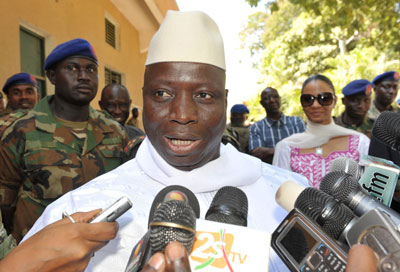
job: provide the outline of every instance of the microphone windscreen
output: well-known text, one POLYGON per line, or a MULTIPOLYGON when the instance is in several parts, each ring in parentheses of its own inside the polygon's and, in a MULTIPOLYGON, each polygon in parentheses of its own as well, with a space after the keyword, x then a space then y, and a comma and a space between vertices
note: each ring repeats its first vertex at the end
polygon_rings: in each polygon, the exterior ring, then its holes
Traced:
POLYGON ((279 187, 276 193, 275 198, 276 202, 283 208, 288 212, 294 209, 296 199, 297 199, 300 194, 300 193, 306 188, 295 182, 291 181, 286 181, 279 187))
POLYGON ((339 157, 332 161, 330 168, 330 172, 340 171, 344 171, 344 172, 349 174, 356 178, 357 180, 361 178, 361 172, 360 167, 357 162, 349 158, 343 157, 339 157))
POLYGON ((324 207, 332 197, 323 192, 316 189, 312 187, 306 187, 300 194, 297 198, 295 202, 295 207, 301 211, 310 218, 318 223, 318 219, 321 214, 321 212, 324 207))
POLYGON ((400 151, 400 116, 398 113, 387 111, 383 111, 376 120, 373 127, 372 134, 379 140, 383 142, 388 146, 400 151))
POLYGON ((333 197, 321 191, 311 187, 309 187, 302 192, 296 200, 295 207, 320 225, 324 231, 332 237, 338 240, 348 224, 354 218, 354 214, 349 208, 335 200, 333 197))
POLYGON ((346 188, 348 185, 354 181, 357 183, 353 177, 349 174, 348 174, 343 171, 332 171, 334 172, 330 172, 324 176, 320 184, 320 190, 332 196, 341 201, 346 198, 350 193, 350 191, 347 191, 346 188), (339 196, 335 196, 337 195, 336 191, 342 191, 340 192, 345 193, 345 195, 339 196))
POLYGON ((152 221, 155 210, 157 208, 161 205, 161 203, 166 201, 173 200, 179 200, 184 202, 190 206, 195 213, 197 219, 200 215, 200 208, 199 203, 196 197, 193 192, 186 188, 182 186, 178 185, 172 185, 166 187, 159 192, 156 196, 153 202, 150 210, 148 224, 152 221))
POLYGON ((246 194, 240 189, 235 187, 229 186, 225 186, 218 190, 216 194, 213 199, 209 209, 206 214, 205 219, 212 221, 237 225, 242 226, 247 226, 248 200, 246 194))
POLYGON ((169 200, 171 201, 162 202, 160 206, 155 210, 153 219, 150 225, 150 244, 153 252, 164 251, 165 247, 172 241, 178 241, 186 248, 188 253, 191 252, 195 236, 196 222, 196 217, 192 207, 182 201, 174 200, 169 200))

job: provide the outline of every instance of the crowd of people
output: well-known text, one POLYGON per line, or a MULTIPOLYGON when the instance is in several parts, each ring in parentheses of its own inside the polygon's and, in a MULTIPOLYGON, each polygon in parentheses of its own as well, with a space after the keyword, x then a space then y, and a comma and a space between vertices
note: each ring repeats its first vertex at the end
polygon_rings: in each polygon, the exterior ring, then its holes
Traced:
MULTIPOLYGON (((331 162, 338 157, 345 156, 358 161, 368 150, 370 133, 375 119, 385 110, 398 111, 392 104, 397 95, 399 73, 392 71, 378 75, 372 82, 362 79, 353 81, 343 88, 345 111, 335 119, 331 114, 338 100, 332 82, 324 75, 312 75, 303 84, 299 101, 307 118, 305 122, 300 117, 284 115, 281 110, 281 98, 276 88, 268 87, 261 92, 261 102, 267 117, 249 126, 246 121, 250 110, 244 105, 234 105, 230 111, 230 123, 225 122, 228 92, 225 88, 226 69, 223 42, 217 26, 212 19, 202 12, 169 12, 150 43, 145 69, 143 89, 143 123, 145 132, 137 127, 138 108, 131 109, 131 98, 125 86, 114 83, 105 86, 101 92, 100 111, 89 106, 98 91, 98 58, 91 44, 83 39, 74 39, 60 44, 47 56, 44 67, 48 79, 54 86, 54 94, 41 98, 36 79, 27 73, 19 73, 11 76, 4 84, 3 92, 7 98, 7 105, 0 96, 0 204, 3 227, 1 231, 0 246, 4 257, 11 252, 0 264, 0 268, 18 265, 22 268, 55 270, 61 268, 91 269, 109 271, 122 271, 133 247, 147 228, 147 216, 154 197, 164 186, 179 185, 187 187, 196 194, 204 215, 216 191, 223 186, 237 186, 245 192, 249 200, 248 226, 272 233, 287 213, 274 202, 275 192, 284 181, 292 180, 304 186, 318 187, 331 162), (124 224, 118 229, 117 223, 87 224, 98 211, 82 212, 105 206, 122 195, 129 196, 136 207, 122 216, 124 224), (30 255, 38 244, 43 246, 36 252, 37 260, 26 264, 18 261, 30 255), (68 218, 60 219, 63 212, 72 214, 73 222, 68 218), (371 104, 372 87, 376 93, 371 104), (114 237, 118 238, 104 247, 114 237), (105 247, 93 256, 93 252, 105 247), (127 122, 131 110, 132 118, 127 122)), ((166 254, 151 259, 146 270, 164 271, 170 258, 169 249, 166 254)), ((270 271, 286 271, 284 265, 273 252, 270 258, 270 271)), ((170 246, 182 252, 178 244, 170 246)))
POLYGON ((243 104, 235 104, 231 110, 231 122, 227 127, 226 134, 235 139, 239 150, 260 158, 264 162, 301 174, 307 178, 310 186, 318 188, 323 176, 328 172, 332 161, 339 157, 348 157, 358 162, 362 155, 368 153, 369 145, 369 140, 374 122, 382 111, 398 112, 399 108, 395 102, 397 95, 400 76, 398 72, 389 71, 375 77, 372 82, 362 78, 349 83, 342 89, 344 110, 338 117, 332 116, 332 111, 337 102, 334 85, 328 77, 319 74, 310 76, 303 84, 299 101, 307 118, 306 125, 300 117, 284 115, 281 110, 281 97, 276 89, 268 87, 262 91, 260 102, 266 113, 265 118, 250 125, 246 122, 249 112, 248 108, 243 104), (371 102, 372 90, 375 90, 375 98, 371 102))

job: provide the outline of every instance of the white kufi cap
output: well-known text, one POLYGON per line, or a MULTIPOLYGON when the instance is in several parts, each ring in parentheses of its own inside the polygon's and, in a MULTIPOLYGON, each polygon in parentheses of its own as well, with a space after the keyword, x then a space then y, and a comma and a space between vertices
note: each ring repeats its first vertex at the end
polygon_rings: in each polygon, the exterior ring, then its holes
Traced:
POLYGON ((220 68, 226 71, 223 40, 217 25, 208 15, 203 12, 198 11, 182 12, 169 10, 167 13, 159 29, 155 34, 152 39, 149 47, 146 65, 162 62, 190 62, 211 64, 220 68))

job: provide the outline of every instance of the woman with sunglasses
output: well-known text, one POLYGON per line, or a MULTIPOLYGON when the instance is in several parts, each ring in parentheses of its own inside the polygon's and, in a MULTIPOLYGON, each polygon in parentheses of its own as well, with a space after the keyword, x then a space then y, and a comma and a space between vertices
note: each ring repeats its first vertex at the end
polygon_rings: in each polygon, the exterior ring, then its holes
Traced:
POLYGON ((336 104, 337 100, 332 82, 325 76, 317 74, 311 76, 303 83, 300 101, 304 111, 308 119, 306 131, 303 133, 295 134, 279 142, 276 147, 273 161, 273 165, 299 173, 307 177, 310 185, 318 189, 322 179, 329 170, 331 162, 339 157, 348 157, 358 162, 361 156, 368 153, 369 141, 368 137, 356 131, 344 128, 337 125, 333 122, 332 115, 332 111, 336 104))

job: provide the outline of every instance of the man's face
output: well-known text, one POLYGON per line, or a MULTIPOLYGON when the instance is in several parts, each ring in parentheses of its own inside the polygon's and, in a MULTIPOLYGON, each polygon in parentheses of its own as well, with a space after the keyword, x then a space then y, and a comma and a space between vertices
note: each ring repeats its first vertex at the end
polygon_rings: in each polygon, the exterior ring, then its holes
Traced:
POLYGON ((143 91, 143 122, 146 133, 152 144, 161 156, 171 165, 178 169, 188 171, 200 167, 210 161, 219 157, 219 148, 226 121, 227 93, 225 89, 225 71, 207 64, 178 62, 165 62, 150 65, 146 67, 143 91))
POLYGON ((96 63, 86 58, 78 57, 70 57, 57 63, 53 70, 49 70, 47 74, 50 80, 55 86, 55 96, 60 100, 69 104, 81 106, 88 105, 95 96, 97 92, 98 84, 98 75, 96 63))
POLYGON ((241 113, 233 112, 235 113, 231 113, 230 121, 231 119, 231 124, 235 126, 244 126, 245 123, 247 119, 247 113, 241 113))
POLYGON ((2 112, 5 108, 5 101, 2 93, 0 93, 0 112, 2 112))
POLYGON ((374 88, 376 96, 375 99, 381 104, 385 106, 387 106, 391 104, 395 99, 397 95, 398 89, 398 81, 390 80, 385 80, 376 84, 375 88, 374 88))
POLYGON ((124 126, 126 121, 129 116, 129 110, 131 102, 128 92, 125 88, 119 85, 112 85, 103 90, 101 101, 99 101, 100 107, 104 110, 111 114, 111 115, 116 121, 124 126))
POLYGON ((12 110, 23 109, 27 109, 29 110, 33 108, 40 98, 40 94, 38 93, 37 88, 31 85, 26 84, 22 84, 20 85, 12 85, 8 90, 7 100, 12 110))
POLYGON ((368 111, 370 107, 371 101, 371 95, 367 95, 363 94, 359 93, 361 94, 357 94, 343 97, 342 102, 345 106, 345 110, 347 114, 351 117, 356 118, 364 118, 368 111))
POLYGON ((266 112, 271 114, 278 113, 280 112, 281 100, 281 99, 276 89, 270 88, 268 88, 262 92, 261 97, 261 105, 265 108, 266 112))

